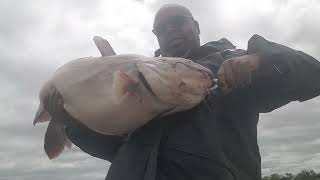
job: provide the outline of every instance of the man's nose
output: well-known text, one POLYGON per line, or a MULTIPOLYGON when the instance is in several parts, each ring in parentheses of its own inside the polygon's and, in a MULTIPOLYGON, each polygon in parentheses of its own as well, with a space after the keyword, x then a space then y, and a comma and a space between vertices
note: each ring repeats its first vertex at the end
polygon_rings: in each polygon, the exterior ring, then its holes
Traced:
POLYGON ((179 29, 176 25, 172 24, 168 24, 166 27, 166 31, 167 33, 171 33, 177 31, 179 29))

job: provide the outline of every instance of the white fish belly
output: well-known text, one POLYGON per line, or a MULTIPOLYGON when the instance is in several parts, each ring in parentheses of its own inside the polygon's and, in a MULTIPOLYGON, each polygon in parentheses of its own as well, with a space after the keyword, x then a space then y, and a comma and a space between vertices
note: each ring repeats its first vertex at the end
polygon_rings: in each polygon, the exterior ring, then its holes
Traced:
POLYGON ((123 71, 129 74, 129 75, 135 73, 135 62, 139 61, 138 59, 134 60, 119 59, 111 60, 113 59, 100 60, 97 62, 91 59, 83 59, 82 61, 69 64, 58 70, 54 77, 53 82, 56 87, 62 96, 64 101, 64 106, 67 112, 74 118, 78 120, 89 128, 99 133, 111 135, 118 135, 127 133, 141 126, 154 117, 159 114, 162 109, 153 97, 146 93, 142 96, 136 96, 128 95, 120 103, 114 101, 114 94, 112 90, 113 78, 113 73, 117 70, 123 71))

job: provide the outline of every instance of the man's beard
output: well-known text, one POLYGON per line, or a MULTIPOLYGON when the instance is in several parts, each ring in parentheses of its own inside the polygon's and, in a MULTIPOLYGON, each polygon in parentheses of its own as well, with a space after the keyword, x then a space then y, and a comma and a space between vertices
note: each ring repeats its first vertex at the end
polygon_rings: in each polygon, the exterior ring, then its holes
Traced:
POLYGON ((191 50, 191 49, 186 47, 182 44, 183 45, 177 45, 177 47, 172 47, 166 51, 168 55, 168 56, 175 57, 181 57, 183 58, 188 56, 191 50))
POLYGON ((178 51, 174 54, 171 56, 175 57, 179 57, 184 58, 188 57, 188 55, 189 55, 191 50, 185 50, 183 51, 178 51))

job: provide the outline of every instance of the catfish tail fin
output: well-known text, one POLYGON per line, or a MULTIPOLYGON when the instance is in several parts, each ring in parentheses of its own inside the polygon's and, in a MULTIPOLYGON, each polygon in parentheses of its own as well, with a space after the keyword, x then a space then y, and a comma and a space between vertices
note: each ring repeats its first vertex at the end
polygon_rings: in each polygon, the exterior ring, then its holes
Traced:
POLYGON ((33 124, 34 125, 38 123, 49 121, 50 121, 52 117, 45 109, 43 104, 41 103, 40 103, 34 119, 33 124))
POLYGON ((70 147, 71 147, 71 145, 70 141, 67 136, 63 124, 53 120, 51 121, 50 121, 46 132, 45 134, 44 145, 44 149, 46 153, 50 160, 55 158, 59 156, 62 152, 63 151, 65 146, 70 147))

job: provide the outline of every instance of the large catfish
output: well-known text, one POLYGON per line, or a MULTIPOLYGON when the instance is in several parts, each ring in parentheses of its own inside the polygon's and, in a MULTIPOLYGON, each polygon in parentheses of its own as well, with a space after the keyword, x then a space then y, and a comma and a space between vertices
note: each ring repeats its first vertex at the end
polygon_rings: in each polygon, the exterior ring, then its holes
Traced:
POLYGON ((45 140, 45 151, 50 159, 57 157, 62 151, 68 140, 64 131, 64 126, 61 122, 51 118, 51 115, 47 112, 43 103, 45 98, 51 91, 55 90, 59 92, 63 100, 63 107, 72 117, 88 128, 98 133, 109 135, 121 135, 129 133, 140 127, 156 117, 190 109, 198 104, 208 95, 209 89, 213 87, 213 76, 211 71, 204 67, 187 59, 179 58, 159 57, 157 58, 126 54, 128 55, 117 55, 76 59, 64 65, 54 73, 52 77, 46 82, 40 91, 40 103, 39 108, 34 120, 34 124, 51 120, 47 129, 45 140))

